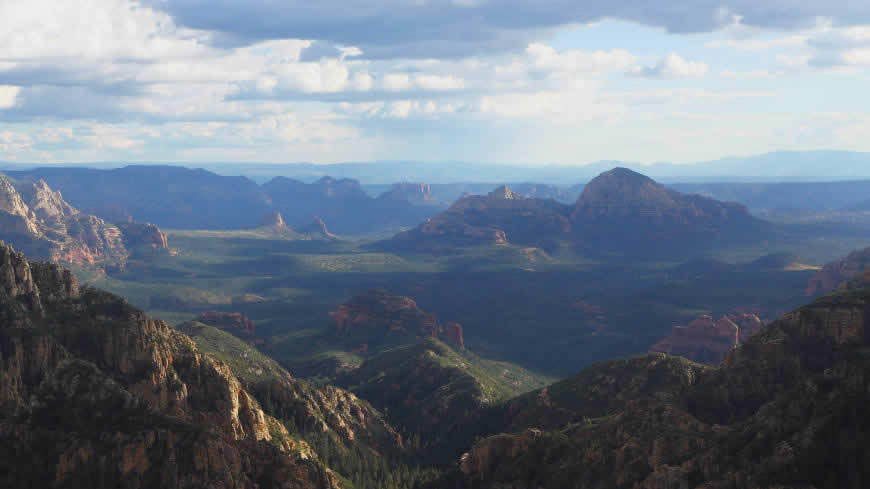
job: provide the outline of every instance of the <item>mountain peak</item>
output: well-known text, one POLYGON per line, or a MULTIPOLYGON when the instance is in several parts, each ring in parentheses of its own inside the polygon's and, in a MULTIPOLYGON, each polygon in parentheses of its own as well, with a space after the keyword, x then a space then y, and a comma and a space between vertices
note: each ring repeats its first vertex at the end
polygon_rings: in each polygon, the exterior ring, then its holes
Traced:
POLYGON ((259 227, 269 228, 277 230, 284 230, 289 228, 280 212, 274 210, 267 216, 266 216, 260 220, 259 227))
POLYGON ((579 199, 579 203, 584 204, 614 203, 618 202, 622 203, 646 201, 650 202, 669 203, 673 201, 672 192, 645 175, 623 167, 616 167, 599 175, 587 184, 579 199))
POLYGON ((521 200, 524 198, 522 196, 514 192, 506 185, 502 185, 491 192, 487 195, 488 199, 493 200, 521 200))

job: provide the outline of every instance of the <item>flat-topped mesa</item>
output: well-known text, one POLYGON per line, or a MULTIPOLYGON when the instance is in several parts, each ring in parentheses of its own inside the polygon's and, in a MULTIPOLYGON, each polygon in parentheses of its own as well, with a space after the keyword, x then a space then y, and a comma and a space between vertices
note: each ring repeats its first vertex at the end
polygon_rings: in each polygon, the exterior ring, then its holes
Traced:
POLYGON ((415 301, 408 297, 393 295, 383 289, 373 289, 355 296, 331 313, 334 330, 338 335, 347 336, 363 330, 369 331, 378 330, 385 334, 397 333, 414 335, 421 338, 428 337, 438 338, 443 337, 453 344, 464 347, 461 324, 457 323, 449 323, 447 327, 441 325, 434 313, 428 313, 419 308, 415 301))
POLYGON ((392 184, 390 190, 379 196, 379 199, 388 200, 404 201, 414 204, 430 204, 434 202, 434 198, 432 197, 431 186, 425 183, 419 183, 404 182, 392 184))
POLYGON ((723 316, 715 323, 711 315, 701 315, 685 326, 675 326, 670 337, 664 339, 654 345, 649 349, 649 353, 664 353, 682 356, 691 360, 711 365, 717 365, 723 361, 734 347, 743 342, 760 330, 763 325, 762 321, 754 314, 734 314, 723 316))

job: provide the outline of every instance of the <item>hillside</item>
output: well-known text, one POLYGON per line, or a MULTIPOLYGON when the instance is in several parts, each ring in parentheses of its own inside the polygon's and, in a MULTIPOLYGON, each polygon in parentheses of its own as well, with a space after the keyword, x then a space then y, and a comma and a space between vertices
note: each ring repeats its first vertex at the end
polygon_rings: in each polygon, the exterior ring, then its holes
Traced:
POLYGON ((7 246, 0 247, 0 270, 5 278, 0 289, 0 313, 5 319, 0 327, 0 379, 0 417, 0 484, 4 487, 182 488, 193 487, 260 487, 340 488, 339 479, 318 461, 315 453, 303 442, 291 436, 282 423, 264 413, 256 399, 244 389, 228 367, 203 354, 187 336, 172 330, 162 321, 151 319, 119 298, 95 289, 81 288, 71 273, 50 264, 31 263, 7 246))
POLYGON ((390 421, 401 428, 408 436, 419 439, 424 447, 433 447, 443 452, 470 442, 475 435, 486 431, 487 410, 512 397, 540 385, 540 379, 518 367, 486 361, 467 351, 457 351, 439 340, 428 338, 421 342, 392 349, 366 359, 361 366, 339 377, 338 382, 388 414, 390 421))
POLYGON ((673 363, 671 378, 656 376, 666 381, 620 396, 617 378, 647 379, 661 361, 603 364, 559 384, 559 390, 573 392, 569 402, 518 401, 511 412, 525 421, 512 427, 526 431, 492 436, 479 442, 463 457, 456 487, 503 487, 579 488, 616 487, 652 488, 673 487, 735 488, 812 487, 820 489, 861 488, 870 483, 865 467, 870 460, 865 449, 870 428, 863 412, 869 400, 870 358, 865 354, 870 343, 866 327, 870 289, 858 288, 827 297, 787 314, 738 347, 718 370, 673 363), (608 402, 603 406, 589 393, 604 389, 608 402), (537 420, 563 419, 561 426, 543 425, 537 420))

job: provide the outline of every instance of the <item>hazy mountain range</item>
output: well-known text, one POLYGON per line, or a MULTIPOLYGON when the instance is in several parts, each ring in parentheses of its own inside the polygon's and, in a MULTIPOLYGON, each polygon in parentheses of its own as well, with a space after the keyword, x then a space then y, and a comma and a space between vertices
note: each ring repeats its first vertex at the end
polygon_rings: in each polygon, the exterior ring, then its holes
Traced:
MULTIPOLYGON (((870 178, 870 153, 824 150, 812 151, 782 151, 743 157, 729 157, 717 160, 684 164, 677 164, 665 162, 646 164, 636 162, 602 161, 574 166, 545 165, 541 166, 493 164, 469 162, 424 162, 404 161, 350 162, 324 165, 309 163, 267 164, 259 163, 177 163, 183 166, 204 168, 223 175, 242 175, 263 182, 275 176, 287 176, 310 182, 325 176, 356 179, 365 184, 384 184, 402 181, 424 181, 429 183, 486 182, 497 180, 503 183, 531 181, 545 183, 584 182, 613 167, 625 167, 665 182, 722 180, 727 181, 795 181, 848 180, 870 178)), ((97 168, 112 168, 124 166, 130 162, 111 162, 91 163, 81 162, 62 166, 85 166, 97 168)), ((0 169, 8 170, 31 168, 45 164, 0 163, 0 169)))

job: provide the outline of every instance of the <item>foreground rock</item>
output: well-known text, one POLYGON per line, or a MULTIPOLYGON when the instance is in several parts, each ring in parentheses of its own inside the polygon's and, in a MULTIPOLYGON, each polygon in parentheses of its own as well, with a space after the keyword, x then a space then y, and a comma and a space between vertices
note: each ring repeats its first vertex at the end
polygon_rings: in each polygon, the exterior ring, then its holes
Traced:
POLYGON ((480 489, 513 487, 556 488, 624 488, 647 489, 680 488, 726 489, 797 488, 835 489, 868 487, 870 455, 863 447, 870 439, 870 421, 863 414, 870 399, 870 358, 865 354, 870 343, 866 324, 870 308, 870 289, 858 283, 847 293, 825 297, 775 321, 732 351, 720 368, 704 368, 673 357, 623 363, 605 362, 553 386, 551 390, 509 404, 507 429, 515 431, 485 438, 462 457, 456 487, 480 489), (662 362, 674 362, 662 371, 662 362))
POLYGON ((0 486, 11 488, 50 487, 133 488, 151 487, 174 488, 205 487, 242 488, 266 487, 337 488, 340 483, 305 444, 290 435, 283 424, 267 414, 227 366, 201 353, 188 337, 149 317, 111 294, 80 287, 71 273, 51 264, 31 263, 6 245, 0 248, 0 316, 0 430, 0 486))

